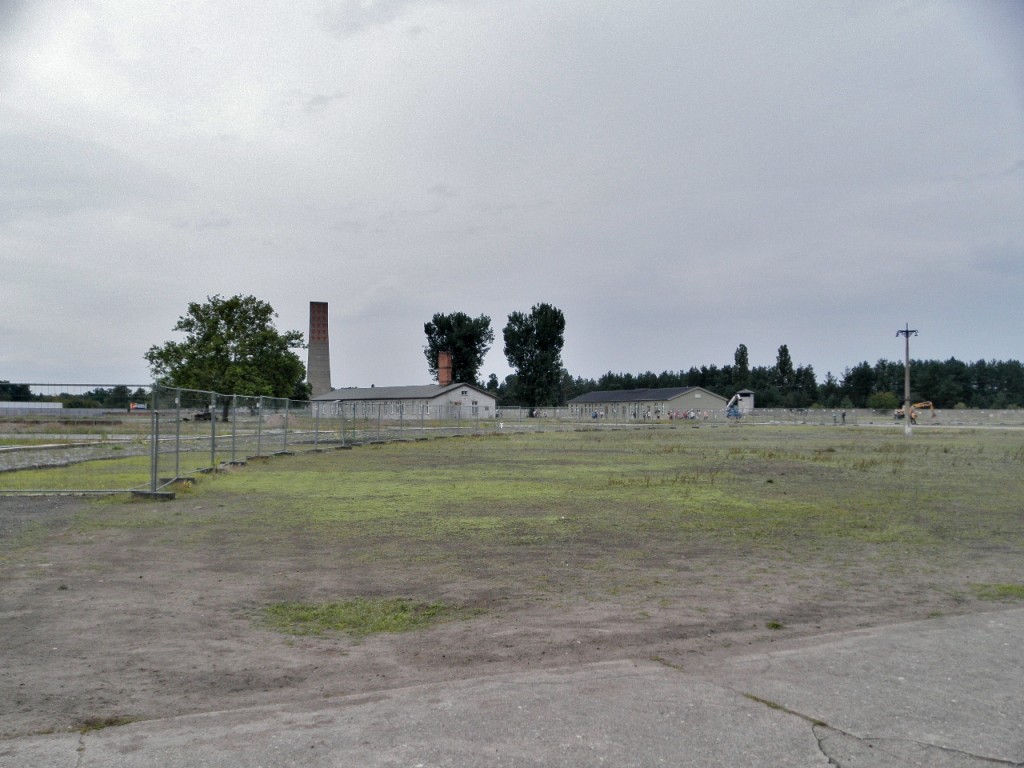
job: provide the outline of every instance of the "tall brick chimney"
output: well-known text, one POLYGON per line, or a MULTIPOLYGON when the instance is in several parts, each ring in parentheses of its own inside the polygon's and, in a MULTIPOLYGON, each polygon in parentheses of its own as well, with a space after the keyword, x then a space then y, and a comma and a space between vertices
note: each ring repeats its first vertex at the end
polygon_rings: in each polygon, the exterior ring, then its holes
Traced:
POLYGON ((332 390, 331 384, 328 329, 328 302, 311 302, 309 326, 308 349, 307 380, 312 388, 312 396, 320 395, 332 390))
POLYGON ((440 351, 438 354, 438 384, 443 387, 448 386, 452 384, 452 356, 450 351, 440 351))

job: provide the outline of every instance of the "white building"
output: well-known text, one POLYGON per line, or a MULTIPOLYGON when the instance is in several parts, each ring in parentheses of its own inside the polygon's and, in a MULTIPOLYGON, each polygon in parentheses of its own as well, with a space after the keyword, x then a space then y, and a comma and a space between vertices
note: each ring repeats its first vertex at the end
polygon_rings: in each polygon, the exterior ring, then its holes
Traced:
POLYGON ((496 414, 496 401, 493 395, 475 385, 462 383, 453 383, 446 386, 436 384, 426 385, 336 389, 313 397, 312 402, 337 402, 345 414, 360 418, 413 419, 481 419, 494 418, 496 414))
POLYGON ((727 399, 700 387, 677 387, 673 388, 657 388, 593 391, 569 400, 569 407, 579 409, 584 413, 596 413, 599 417, 623 420, 663 419, 681 417, 689 413, 699 413, 724 411, 727 399))

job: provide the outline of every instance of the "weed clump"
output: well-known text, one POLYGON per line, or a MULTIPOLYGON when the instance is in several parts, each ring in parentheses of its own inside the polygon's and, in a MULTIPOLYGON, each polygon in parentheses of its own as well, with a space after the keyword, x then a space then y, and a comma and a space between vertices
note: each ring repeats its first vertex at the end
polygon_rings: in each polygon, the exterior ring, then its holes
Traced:
POLYGON ((978 598, 984 600, 996 601, 1017 600, 1024 600, 1024 584, 1004 583, 998 584, 977 584, 973 585, 974 591, 978 598))
POLYGON ((398 633, 422 629, 433 624, 472 614, 464 609, 439 603, 419 603, 406 598, 371 599, 356 598, 351 600, 316 604, 292 603, 276 603, 265 608, 263 612, 264 623, 273 629, 292 635, 320 635, 326 632, 338 632, 357 637, 378 633, 398 633))

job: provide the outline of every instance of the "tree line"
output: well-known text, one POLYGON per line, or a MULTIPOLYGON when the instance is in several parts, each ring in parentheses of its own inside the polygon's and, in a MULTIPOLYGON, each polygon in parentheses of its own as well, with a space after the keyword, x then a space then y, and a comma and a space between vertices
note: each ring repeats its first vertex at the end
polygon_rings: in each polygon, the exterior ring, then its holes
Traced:
MULTIPOLYGON (((450 352, 453 382, 476 384, 494 395, 499 405, 518 405, 533 408, 563 405, 574 397, 594 391, 698 386, 728 398, 741 389, 753 390, 759 408, 896 408, 903 400, 904 364, 896 361, 860 362, 837 377, 829 371, 820 383, 811 365, 795 365, 787 345, 779 346, 774 366, 750 366, 747 346, 738 345, 731 365, 709 365, 659 373, 606 373, 596 379, 574 377, 561 365, 566 321, 561 309, 541 302, 528 312, 513 311, 503 329, 504 353, 513 373, 500 382, 493 372, 484 385, 479 379, 483 360, 495 338, 488 315, 473 318, 461 312, 435 314, 423 327, 427 342, 424 348, 429 374, 437 379, 439 353, 450 352)), ((145 354, 155 381, 169 386, 247 395, 309 399, 305 367, 293 349, 306 347, 300 331, 277 331, 272 306, 252 296, 211 297, 204 303, 192 302, 173 328, 186 338, 151 347, 145 354)), ((930 401, 938 408, 1024 408, 1024 368, 1018 360, 963 362, 954 359, 910 361, 912 401, 930 401)), ((27 385, 0 382, 0 400, 59 400, 69 407, 124 407, 146 395, 140 390, 132 394, 127 387, 99 388, 81 395, 33 396, 27 385)))
MULTIPOLYGON (((500 382, 493 372, 484 386, 502 406, 519 405, 537 407, 564 405, 573 398, 594 391, 698 386, 728 398, 743 388, 753 391, 759 408, 898 408, 904 397, 904 363, 881 359, 873 365, 865 361, 844 370, 839 378, 829 372, 820 383, 812 366, 795 364, 786 344, 779 346, 774 366, 750 366, 747 345, 738 345, 732 366, 704 365, 683 370, 633 374, 608 372, 597 378, 574 377, 559 364, 565 323, 561 310, 544 304, 535 306, 529 316, 513 312, 504 331, 506 357, 515 372, 500 382)), ((936 408, 1014 408, 1024 406, 1024 368, 1019 361, 981 361, 966 363, 952 358, 948 360, 911 360, 911 401, 931 401, 936 408)), ((454 380, 480 385, 478 373, 493 337, 488 316, 470 318, 461 312, 450 315, 438 314, 424 328, 429 343, 425 349, 431 373, 436 376, 437 353, 443 349, 452 352, 454 380)))
MULTIPOLYGON (((596 379, 573 378, 564 372, 563 387, 565 401, 590 391, 697 386, 727 397, 742 389, 754 391, 756 406, 768 408, 898 408, 904 399, 904 362, 881 359, 873 364, 865 361, 844 370, 839 378, 828 371, 823 381, 818 382, 812 366, 793 364, 786 344, 780 347, 775 365, 749 367, 746 346, 739 345, 733 365, 692 367, 685 371, 635 374, 609 372, 596 379)), ((910 360, 912 402, 931 401, 939 409, 957 408, 998 409, 1024 407, 1024 366, 1018 361, 979 361, 968 363, 952 358, 948 360, 910 360)))
POLYGON ((108 388, 100 387, 78 394, 64 392, 54 395, 33 394, 29 385, 0 381, 0 401, 21 402, 61 402, 64 408, 90 408, 129 409, 131 403, 147 403, 149 395, 143 388, 136 388, 133 392, 128 385, 115 385, 108 388))

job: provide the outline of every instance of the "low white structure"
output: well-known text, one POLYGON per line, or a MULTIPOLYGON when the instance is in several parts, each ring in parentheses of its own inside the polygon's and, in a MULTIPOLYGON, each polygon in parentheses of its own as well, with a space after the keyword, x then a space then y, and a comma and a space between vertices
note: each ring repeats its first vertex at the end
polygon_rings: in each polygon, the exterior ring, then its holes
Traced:
POLYGON ((414 419, 460 419, 494 418, 496 414, 496 401, 493 395, 475 385, 462 383, 453 383, 446 386, 436 385, 423 385, 337 389, 314 396, 312 401, 337 403, 344 413, 359 418, 414 419))
POLYGON ((60 402, 38 401, 0 401, 0 411, 9 415, 16 413, 37 413, 43 411, 51 412, 57 410, 62 410, 64 405, 60 402))
POLYGON ((755 406, 755 402, 754 398, 755 394, 752 390, 747 389, 743 389, 736 393, 738 400, 737 405, 741 414, 748 414, 753 412, 755 406))
POLYGON ((724 410, 727 399, 700 387, 677 387, 673 388, 656 388, 625 390, 610 390, 590 392, 570 400, 568 405, 582 414, 596 414, 598 418, 608 418, 624 420, 642 420, 679 418, 724 410))

